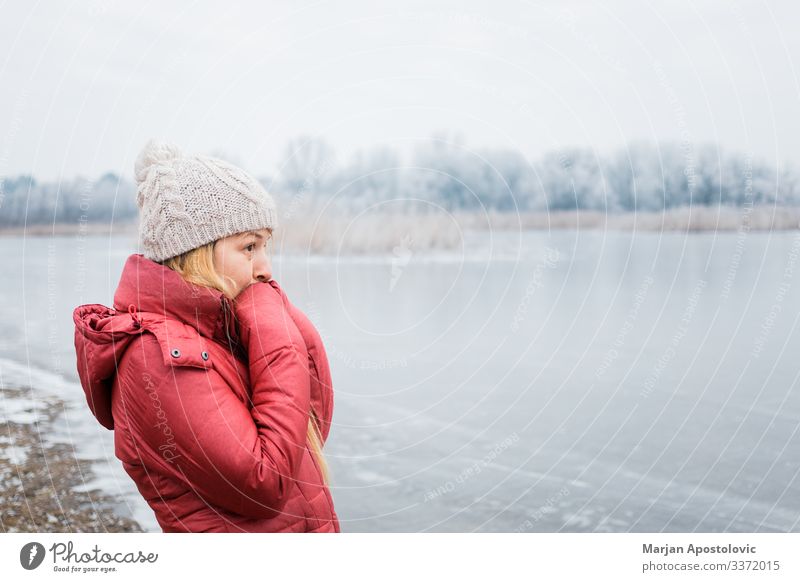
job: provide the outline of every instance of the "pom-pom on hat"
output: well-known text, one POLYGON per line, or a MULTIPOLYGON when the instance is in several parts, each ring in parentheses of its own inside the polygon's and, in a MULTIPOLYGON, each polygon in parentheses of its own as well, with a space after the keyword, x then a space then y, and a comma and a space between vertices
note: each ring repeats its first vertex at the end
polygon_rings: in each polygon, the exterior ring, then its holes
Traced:
POLYGON ((239 168, 225 161, 202 155, 186 156, 176 145, 151 139, 137 157, 134 170, 137 183, 137 204, 140 210, 139 243, 145 257, 155 261, 162 261, 224 237, 246 231, 277 227, 277 212, 274 201, 257 180, 239 168))

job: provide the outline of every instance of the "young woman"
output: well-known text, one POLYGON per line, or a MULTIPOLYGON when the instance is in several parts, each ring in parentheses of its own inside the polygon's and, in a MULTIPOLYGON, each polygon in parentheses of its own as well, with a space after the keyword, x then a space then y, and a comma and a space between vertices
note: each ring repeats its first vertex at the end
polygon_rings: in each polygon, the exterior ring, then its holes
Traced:
POLYGON ((137 200, 140 210, 140 245, 144 252, 127 258, 114 299, 114 309, 93 303, 74 309, 77 367, 90 410, 104 427, 114 430, 115 453, 151 508, 164 532, 340 532, 328 484, 328 470, 321 451, 329 433, 334 403, 328 360, 319 333, 272 277, 268 246, 277 223, 274 201, 253 178, 228 162, 204 156, 185 156, 173 145, 150 141, 136 161, 137 200))

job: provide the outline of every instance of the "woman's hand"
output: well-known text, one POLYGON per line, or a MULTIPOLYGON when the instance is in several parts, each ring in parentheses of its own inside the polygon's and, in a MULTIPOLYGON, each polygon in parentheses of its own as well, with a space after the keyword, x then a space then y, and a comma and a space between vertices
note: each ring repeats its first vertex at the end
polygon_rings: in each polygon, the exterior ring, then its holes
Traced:
POLYGON ((297 330, 287 310, 286 300, 276 287, 277 283, 270 282, 255 282, 244 289, 235 299, 233 303, 235 315, 241 329, 242 339, 244 344, 247 348, 253 340, 262 342, 262 352, 265 353, 282 345, 290 344, 294 341, 297 330), (256 332, 256 338, 251 337, 252 332, 256 332))

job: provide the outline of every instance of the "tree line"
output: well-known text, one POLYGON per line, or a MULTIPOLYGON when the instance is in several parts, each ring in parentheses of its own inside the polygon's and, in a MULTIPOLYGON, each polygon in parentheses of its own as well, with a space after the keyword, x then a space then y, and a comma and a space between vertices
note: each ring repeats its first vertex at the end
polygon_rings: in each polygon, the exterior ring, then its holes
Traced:
MULTIPOLYGON (((282 206, 303 199, 316 199, 353 212, 378 207, 385 201, 402 201, 409 209, 422 210, 439 207, 449 210, 493 210, 503 212, 565 210, 600 210, 609 212, 654 211, 682 206, 800 205, 800 187, 797 174, 792 168, 778 168, 740 153, 729 153, 712 144, 697 146, 671 143, 633 145, 604 156, 590 148, 564 148, 530 160, 515 150, 468 148, 460 141, 436 136, 413 148, 409 158, 386 146, 360 151, 344 162, 338 162, 334 148, 319 138, 297 138, 288 143, 283 160, 270 175, 254 172, 282 206)), ((42 183, 27 174, 0 180, 0 226, 87 222, 100 223, 131 221, 136 217, 135 184, 129 177, 108 173, 95 180, 80 178, 42 183)))

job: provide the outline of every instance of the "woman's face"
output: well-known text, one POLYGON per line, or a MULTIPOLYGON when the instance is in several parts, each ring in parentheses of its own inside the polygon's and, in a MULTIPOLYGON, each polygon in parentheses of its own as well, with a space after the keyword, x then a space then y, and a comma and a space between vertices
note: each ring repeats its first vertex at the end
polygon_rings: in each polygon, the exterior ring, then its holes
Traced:
POLYGON ((234 298, 252 283, 269 281, 272 277, 271 264, 268 247, 271 237, 270 229, 261 229, 237 234, 217 240, 214 246, 214 262, 217 269, 229 283, 234 285, 232 292, 234 298))

